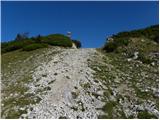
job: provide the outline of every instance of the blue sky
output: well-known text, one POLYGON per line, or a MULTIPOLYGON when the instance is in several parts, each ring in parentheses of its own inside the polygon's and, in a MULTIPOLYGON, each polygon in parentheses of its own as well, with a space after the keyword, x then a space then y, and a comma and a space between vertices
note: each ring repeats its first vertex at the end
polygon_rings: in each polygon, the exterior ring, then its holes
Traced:
POLYGON ((106 37, 121 31, 126 31, 146 27, 151 25, 158 24, 159 20, 158 19, 158 1, 144 1, 138 2, 140 1, 125 1, 121 2, 111 1, 113 2, 105 1, 96 1, 92 2, 82 1, 76 1, 64 2, 60 1, 58 2, 54 1, 38 2, 30 1, 26 2, 22 1, 13 2, 9 1, 6 1, 1 4, 2 9, 1 10, 1 37, 2 41, 6 41, 13 40, 17 33, 29 32, 31 36, 35 36, 39 34, 46 35, 56 33, 66 34, 68 30, 72 32, 72 38, 80 40, 82 43, 83 47, 87 48, 96 47, 100 47, 106 42, 106 37))

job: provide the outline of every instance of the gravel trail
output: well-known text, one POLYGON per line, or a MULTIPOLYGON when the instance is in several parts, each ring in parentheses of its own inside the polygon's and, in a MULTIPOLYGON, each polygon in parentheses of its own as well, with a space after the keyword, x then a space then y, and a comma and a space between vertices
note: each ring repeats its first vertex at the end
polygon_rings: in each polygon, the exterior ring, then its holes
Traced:
POLYGON ((31 84, 34 84, 29 86, 32 88, 29 90, 33 91, 31 92, 36 91, 35 84, 39 86, 39 87, 43 87, 48 88, 48 92, 42 95, 38 95, 43 99, 39 103, 35 105, 31 105, 33 109, 32 110, 28 110, 28 114, 26 115, 22 115, 23 117, 34 118, 41 118, 45 119, 50 118, 50 119, 55 118, 97 118, 101 111, 100 111, 95 108, 100 108, 104 105, 101 101, 101 97, 102 91, 101 86, 102 86, 100 82, 97 83, 93 78, 93 74, 91 73, 95 72, 88 66, 88 61, 92 59, 94 59, 94 55, 96 54, 96 49, 66 49, 62 52, 54 56, 52 60, 39 66, 33 74, 33 78, 36 82, 31 84), (95 93, 99 93, 98 97, 92 94, 95 93))

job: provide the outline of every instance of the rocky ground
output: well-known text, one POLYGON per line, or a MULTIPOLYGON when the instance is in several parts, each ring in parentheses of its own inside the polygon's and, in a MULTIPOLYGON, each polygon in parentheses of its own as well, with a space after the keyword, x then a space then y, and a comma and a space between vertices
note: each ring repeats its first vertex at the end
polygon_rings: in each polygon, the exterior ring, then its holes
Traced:
POLYGON ((50 47, 52 48, 47 48, 24 53, 21 51, 16 51, 11 53, 7 53, 2 56, 2 118, 39 118, 43 119, 48 118, 52 119, 53 118, 100 118, 158 118, 159 107, 158 80, 158 67, 156 66, 143 64, 138 61, 125 59, 125 60, 118 56, 113 56, 113 54, 107 54, 95 49, 67 49, 56 47, 50 47))
POLYGON ((103 110, 104 114, 99 116, 99 118, 144 118, 142 119, 149 118, 147 119, 154 118, 158 118, 159 116, 159 87, 158 83, 159 79, 158 74, 159 73, 158 69, 158 65, 156 62, 153 64, 144 64, 140 61, 136 59, 135 60, 136 54, 131 58, 127 58, 122 56, 122 55, 114 53, 104 53, 102 59, 98 58, 94 62, 96 64, 92 64, 93 62, 91 62, 90 67, 97 72, 94 73, 95 78, 98 78, 102 83, 105 87, 103 87, 104 92, 103 96, 105 104, 102 108, 101 110, 103 110))

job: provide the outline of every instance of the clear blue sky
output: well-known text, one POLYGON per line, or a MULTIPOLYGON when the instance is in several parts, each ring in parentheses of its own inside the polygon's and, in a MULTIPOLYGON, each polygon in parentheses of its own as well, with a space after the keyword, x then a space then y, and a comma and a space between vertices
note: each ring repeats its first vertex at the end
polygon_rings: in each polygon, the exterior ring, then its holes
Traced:
POLYGON ((1 37, 2 41, 6 41, 14 39, 17 33, 29 32, 31 37, 39 34, 46 35, 55 33, 59 33, 66 34, 67 31, 71 31, 73 35, 72 36, 73 39, 77 39, 81 41, 84 47, 101 47, 104 43, 106 41, 106 37, 121 31, 125 31, 134 29, 143 28, 151 25, 158 24, 159 20, 158 19, 158 1, 147 1, 141 2, 135 1, 131 2, 122 1, 124 2, 119 2, 111 1, 113 2, 105 1, 101 2, 95 1, 96 2, 79 1, 63 2, 61 1, 57 2, 53 1, 47 2, 35 2, 31 1, 25 2, 15 2, 7 1, 2 3, 1 15, 2 17, 2 26, 1 37))

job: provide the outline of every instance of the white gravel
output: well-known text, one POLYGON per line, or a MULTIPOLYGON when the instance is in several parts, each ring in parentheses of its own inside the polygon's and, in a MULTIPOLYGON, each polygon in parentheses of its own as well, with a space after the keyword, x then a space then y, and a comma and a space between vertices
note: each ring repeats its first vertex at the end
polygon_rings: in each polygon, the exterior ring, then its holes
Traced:
MULTIPOLYGON (((90 59, 94 59, 94 55, 97 51, 94 49, 64 49, 64 51, 59 54, 55 56, 53 56, 53 59, 47 63, 42 63, 42 65, 37 68, 33 75, 34 82, 30 85, 30 92, 32 92, 36 91, 37 87, 35 87, 35 84, 39 84, 40 86, 47 87, 49 86, 51 89, 46 94, 40 95, 41 99, 40 103, 30 106, 34 108, 33 109, 32 111, 28 110, 28 115, 27 113, 28 118, 50 119, 63 117, 70 118, 97 118, 101 111, 99 111, 95 108, 100 108, 105 104, 100 101, 101 97, 96 98, 96 97, 92 95, 92 93, 96 93, 101 90, 101 86, 100 88, 101 83, 96 83, 95 84, 92 73, 95 72, 89 68, 88 65, 87 60, 90 59), (84 84, 89 84, 90 87, 86 88, 84 88, 84 84), (76 98, 73 97, 72 93, 76 93, 76 98), (51 82, 53 82, 51 84, 47 84, 51 82)), ((23 115, 21 116, 25 116, 27 115, 23 115)))

